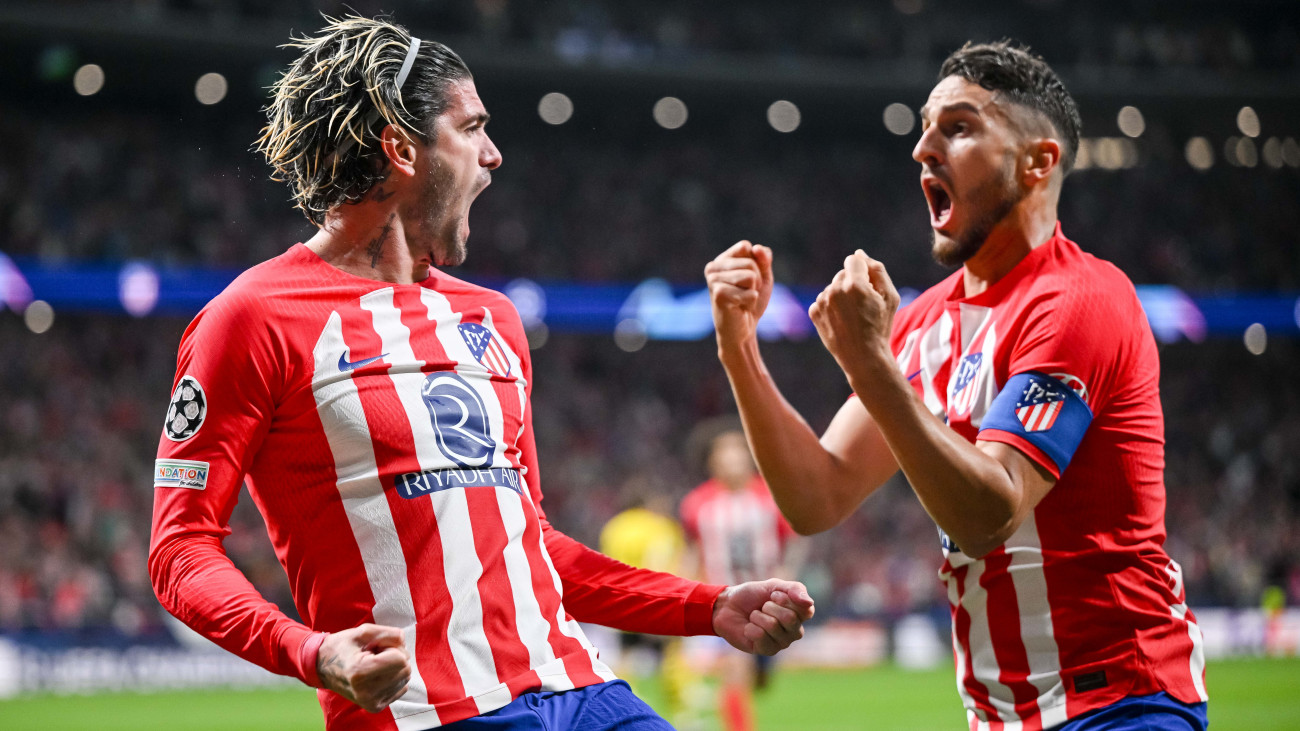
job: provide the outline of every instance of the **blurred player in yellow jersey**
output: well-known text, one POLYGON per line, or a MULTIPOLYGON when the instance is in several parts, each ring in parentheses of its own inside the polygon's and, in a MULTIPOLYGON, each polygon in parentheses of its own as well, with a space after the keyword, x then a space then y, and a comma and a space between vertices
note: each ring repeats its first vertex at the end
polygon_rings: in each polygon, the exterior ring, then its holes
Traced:
MULTIPOLYGON (((600 550, 607 556, 636 567, 677 574, 682 574, 687 546, 683 530, 672 514, 672 503, 663 490, 656 489, 643 478, 635 477, 624 489, 624 502, 628 507, 607 522, 600 535, 600 550)), ((679 728, 693 725, 695 713, 689 699, 692 687, 700 681, 685 661, 680 638, 624 632, 621 636, 623 659, 618 672, 634 686, 645 680, 644 663, 635 661, 637 653, 649 653, 660 674, 665 707, 659 710, 679 728)))
MULTIPOLYGON (((739 420, 722 416, 697 425, 687 447, 695 453, 693 461, 705 468, 709 478, 686 495, 680 506, 682 523, 699 566, 698 578, 719 581, 798 570, 803 548, 777 506, 762 477, 758 474, 739 420)), ((751 731, 755 728, 753 691, 766 689, 772 668, 770 657, 756 660, 723 649, 720 664, 721 685, 718 708, 726 731, 751 731)))

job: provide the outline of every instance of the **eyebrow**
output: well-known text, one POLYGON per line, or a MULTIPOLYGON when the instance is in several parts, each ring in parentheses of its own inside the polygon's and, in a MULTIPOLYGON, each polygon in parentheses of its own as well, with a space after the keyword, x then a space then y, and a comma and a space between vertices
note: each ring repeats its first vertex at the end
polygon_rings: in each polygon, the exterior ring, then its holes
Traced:
POLYGON ((490 120, 491 116, 488 112, 483 112, 472 116, 466 123, 470 125, 475 124, 486 125, 490 120))
MULTIPOLYGON (((980 114, 981 108, 969 102, 962 101, 940 107, 940 111, 968 111, 976 114, 980 114)), ((928 103, 920 108, 919 113, 922 120, 926 119, 930 110, 928 103)))

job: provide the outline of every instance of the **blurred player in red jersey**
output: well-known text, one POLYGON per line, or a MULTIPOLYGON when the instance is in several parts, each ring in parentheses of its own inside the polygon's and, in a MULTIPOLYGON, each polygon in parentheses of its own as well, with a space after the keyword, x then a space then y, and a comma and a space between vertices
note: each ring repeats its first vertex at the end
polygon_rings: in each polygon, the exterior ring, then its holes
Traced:
MULTIPOLYGON (((686 495, 680 509, 683 526, 700 563, 702 577, 705 582, 731 584, 770 574, 793 575, 793 567, 786 561, 795 534, 776 506, 767 487, 755 469, 744 434, 738 424, 706 423, 697 428, 697 438, 707 442, 706 465, 710 478, 686 495)), ((722 686, 719 699, 720 714, 728 731, 749 731, 754 728, 753 690, 766 688, 771 670, 771 658, 726 652, 722 656, 722 686)))
POLYGON ((964 47, 946 60, 922 113, 922 133, 912 155, 921 165, 920 185, 929 205, 935 259, 961 269, 896 313, 899 297, 882 263, 858 250, 809 309, 815 325, 855 392, 820 439, 780 395, 762 363, 754 330, 772 288, 772 250, 740 241, 706 267, 720 351, 758 464, 784 514, 801 534, 826 530, 840 522, 900 468, 940 530, 959 687, 971 729, 1203 729, 1207 723, 1202 638, 1185 600, 1179 565, 1164 552, 1163 420, 1158 393, 1158 360, 1154 339, 1131 283, 1118 269, 1083 252, 1064 236, 1056 215, 1061 186, 1075 159, 1080 123, 1076 105, 1050 67, 1025 50, 1005 42, 964 47))
POLYGON ((329 729, 669 729, 600 660, 574 619, 647 633, 720 635, 747 652, 774 653, 799 637, 813 606, 802 584, 774 579, 724 588, 630 567, 586 548, 551 527, 542 509, 530 400, 534 377, 520 317, 505 296, 453 278, 439 269, 465 260, 470 204, 488 184, 502 157, 484 130, 489 118, 467 68, 455 53, 389 22, 347 17, 294 44, 302 53, 277 84, 259 147, 319 233, 245 273, 201 311, 182 337, 174 389, 158 451, 149 571, 165 608, 215 643, 263 667, 316 686, 329 729), (245 477, 289 580, 303 624, 292 620, 261 597, 221 550, 227 523, 245 477))

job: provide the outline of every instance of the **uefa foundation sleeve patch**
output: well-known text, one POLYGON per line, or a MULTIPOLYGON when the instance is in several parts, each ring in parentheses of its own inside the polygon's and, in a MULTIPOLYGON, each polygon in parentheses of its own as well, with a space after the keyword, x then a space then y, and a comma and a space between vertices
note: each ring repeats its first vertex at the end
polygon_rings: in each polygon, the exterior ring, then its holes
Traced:
POLYGON ((173 459, 157 459, 155 463, 155 474, 154 487, 184 488, 202 490, 206 488, 209 470, 209 463, 205 461, 179 460, 173 459))
POLYGON ((1093 418, 1091 410, 1080 394, 1087 391, 1080 381, 1078 389, 1068 386, 1056 377, 1032 371, 1012 376, 995 398, 981 425, 981 430, 994 429, 1021 437, 1039 449, 1055 463, 1059 471, 1063 473, 1071 460, 1093 418))

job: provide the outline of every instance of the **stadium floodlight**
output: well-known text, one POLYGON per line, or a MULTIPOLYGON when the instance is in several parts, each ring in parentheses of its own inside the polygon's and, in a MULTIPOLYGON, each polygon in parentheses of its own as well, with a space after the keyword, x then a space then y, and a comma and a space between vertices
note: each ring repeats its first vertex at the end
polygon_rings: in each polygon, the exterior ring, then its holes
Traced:
POLYGON ((786 100, 779 100, 772 103, 767 110, 767 118, 770 125, 777 131, 783 133, 790 133, 797 129, 801 122, 801 112, 795 104, 786 100))
POLYGON ((1188 164, 1196 170, 1203 171, 1210 169, 1214 163, 1214 155, 1212 146, 1206 138, 1197 136, 1188 140, 1185 149, 1185 156, 1188 164))
POLYGON ((911 109, 906 104, 898 103, 890 103, 883 112, 883 123, 887 130, 896 135, 903 136, 909 134, 915 126, 915 117, 911 109))
POLYGON ((1272 168, 1277 169, 1284 166, 1283 149, 1283 144, 1280 138, 1274 137, 1270 137, 1264 144, 1262 150, 1262 158, 1267 165, 1272 168))
POLYGON ((683 101, 675 97, 663 97, 656 102, 653 108, 653 116, 656 122, 663 128, 672 130, 682 127, 688 119, 688 109, 683 101))
POLYGON ((1119 112, 1117 116, 1117 124, 1121 132, 1125 135, 1131 138, 1136 138, 1142 135, 1145 130, 1145 120, 1140 110, 1133 106, 1125 106, 1119 112))
POLYGON ((1249 352, 1254 355, 1261 355, 1265 352, 1267 345, 1267 334, 1266 329, 1263 324, 1256 322, 1247 327, 1243 336, 1244 345, 1249 352))
POLYGON ((89 96, 96 94, 103 88, 105 80, 105 73, 101 66, 92 63, 81 66, 75 73, 73 79, 74 90, 80 95, 89 96))
POLYGON ((1239 165, 1248 168, 1254 168, 1258 165, 1259 157, 1258 151, 1254 140, 1249 137, 1242 137, 1237 140, 1235 148, 1235 156, 1239 165))
POLYGON ((1292 167, 1300 167, 1300 143, 1297 143, 1295 139, 1291 137, 1287 137, 1282 143, 1281 148, 1281 153, 1284 163, 1292 167))
POLYGON ((1261 124, 1257 113, 1251 106, 1244 106, 1239 111, 1237 115, 1237 125, 1242 134, 1250 138, 1258 137, 1261 132, 1261 124))
POLYGON ((203 105, 215 105, 224 99, 228 90, 228 82, 222 74, 214 72, 209 72, 200 76, 196 82, 194 92, 197 100, 203 105))
POLYGON ((613 338, 617 347, 626 352, 635 352, 641 350, 646 344, 648 337, 644 325, 638 320, 629 318, 621 321, 616 325, 613 338))
POLYGON ((542 97, 538 106, 538 113, 542 120, 551 125, 562 125, 570 119, 574 111, 573 101, 565 94, 558 92, 551 92, 542 97))
POLYGON ((51 305, 40 299, 33 301, 28 305, 23 314, 25 324, 32 333, 41 334, 46 332, 52 327, 54 320, 54 311, 51 305))

